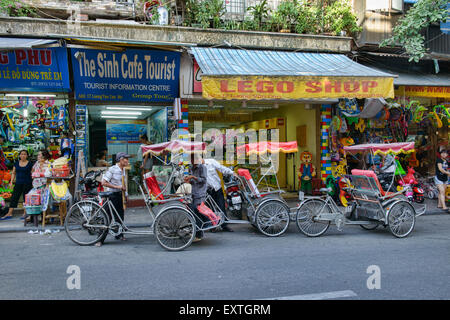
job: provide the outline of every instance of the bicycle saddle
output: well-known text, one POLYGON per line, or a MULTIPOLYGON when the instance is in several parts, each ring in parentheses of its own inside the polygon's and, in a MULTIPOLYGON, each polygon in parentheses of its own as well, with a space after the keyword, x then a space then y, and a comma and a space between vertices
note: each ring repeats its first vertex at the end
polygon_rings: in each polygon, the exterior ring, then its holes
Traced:
POLYGON ((323 193, 330 193, 332 190, 333 189, 329 187, 327 188, 320 188, 320 190, 319 191, 323 193))
POLYGON ((116 192, 108 191, 106 192, 100 192, 98 193, 100 197, 105 198, 107 198, 113 195, 116 192))

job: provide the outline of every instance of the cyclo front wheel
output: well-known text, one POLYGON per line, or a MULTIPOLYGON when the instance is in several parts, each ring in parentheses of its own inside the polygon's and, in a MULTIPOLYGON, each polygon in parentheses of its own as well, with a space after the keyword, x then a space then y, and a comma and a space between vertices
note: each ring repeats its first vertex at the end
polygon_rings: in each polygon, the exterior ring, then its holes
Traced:
POLYGON ((326 232, 330 225, 330 221, 324 221, 316 220, 316 217, 321 213, 331 213, 332 211, 330 206, 324 201, 320 199, 311 199, 304 202, 297 210, 296 219, 296 223, 299 230, 306 235, 310 237, 317 237, 321 235, 326 232))
POLYGON ((107 236, 109 223, 110 223, 108 215, 104 209, 97 203, 89 200, 84 200, 76 203, 70 208, 65 219, 64 225, 67 236, 74 242, 79 245, 85 246, 94 244, 99 241, 104 239, 107 236))
POLYGON ((391 232, 394 236, 399 238, 403 238, 409 235, 413 231, 415 224, 415 210, 413 206, 409 202, 405 201, 401 201, 394 204, 390 209, 388 215, 388 225, 391 232))
POLYGON ((159 213, 154 222, 154 233, 159 244, 168 251, 180 251, 191 245, 192 242, 195 237, 196 228, 195 221, 191 214, 186 209, 178 207, 172 207, 174 208, 169 208, 159 213))
POLYGON ((287 229, 289 225, 290 220, 289 215, 289 210, 287 206, 281 202, 276 200, 269 200, 262 203, 257 209, 255 219, 255 223, 258 230, 265 235, 270 237, 274 237, 282 235, 287 229))

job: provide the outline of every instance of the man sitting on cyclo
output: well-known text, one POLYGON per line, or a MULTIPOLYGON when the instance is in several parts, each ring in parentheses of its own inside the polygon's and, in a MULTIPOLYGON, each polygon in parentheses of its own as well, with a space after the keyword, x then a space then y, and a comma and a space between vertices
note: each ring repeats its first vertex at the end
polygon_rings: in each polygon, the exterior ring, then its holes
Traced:
MULTIPOLYGON (((189 175, 184 178, 185 182, 191 184, 192 188, 192 202, 190 205, 191 210, 195 213, 195 219, 197 225, 200 229, 203 223, 209 220, 199 212, 197 208, 202 202, 205 202, 207 194, 207 170, 206 166, 202 164, 201 156, 193 153, 191 155, 191 164, 189 168, 189 175)), ((193 241, 199 241, 203 236, 203 231, 199 229, 196 233, 196 239, 193 241)))

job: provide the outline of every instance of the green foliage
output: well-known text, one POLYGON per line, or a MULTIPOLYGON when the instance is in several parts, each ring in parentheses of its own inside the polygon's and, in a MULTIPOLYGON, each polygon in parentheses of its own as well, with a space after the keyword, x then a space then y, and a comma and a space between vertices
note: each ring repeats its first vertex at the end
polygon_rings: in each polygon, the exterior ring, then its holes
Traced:
POLYGON ((394 28, 392 37, 385 40, 380 44, 380 47, 400 44, 409 56, 409 61, 413 61, 417 62, 426 54, 425 39, 420 32, 431 24, 438 22, 445 21, 448 15, 447 10, 447 0, 419 0, 405 15, 394 28))
POLYGON ((334 1, 331 5, 327 6, 324 17, 324 22, 325 26, 327 26, 329 31, 338 36, 344 30, 349 36, 361 31, 363 29, 359 26, 358 28, 356 15, 352 11, 352 6, 348 0, 343 0, 341 1, 334 1))
POLYGON ((245 17, 244 21, 223 21, 223 17, 225 13, 225 8, 222 0, 186 0, 186 12, 185 25, 190 26, 199 25, 203 28, 221 28, 229 30, 272 31, 277 32, 284 29, 294 33, 298 33, 315 34, 323 32, 329 32, 338 35, 344 30, 350 35, 361 30, 357 25, 357 19, 353 12, 348 0, 285 0, 279 4, 276 10, 272 11, 269 6, 267 0, 261 0, 254 5, 247 8, 247 12, 251 15, 249 17, 245 17))
POLYGON ((15 16, 19 17, 26 16, 30 16, 34 14, 34 10, 32 9, 27 5, 21 1, 19 0, 0 0, 0 12, 4 12, 10 14, 8 15, 13 17, 15 16))
POLYGON ((253 24, 250 26, 248 26, 252 28, 255 27, 260 31, 263 27, 263 21, 267 20, 269 17, 271 10, 268 5, 267 0, 263 0, 253 6, 248 7, 246 11, 250 12, 252 16, 252 20, 253 24))
POLYGON ((273 15, 273 22, 282 29, 293 31, 292 30, 293 25, 297 23, 299 16, 298 4, 296 0, 285 0, 279 4, 276 10, 273 15))
MULTIPOLYGON (((219 28, 224 27, 222 20, 223 16, 225 13, 225 8, 223 0, 186 0, 186 18, 185 25, 192 26, 199 24, 203 28, 219 28)), ((228 28, 232 26, 232 24, 228 24, 228 28)))

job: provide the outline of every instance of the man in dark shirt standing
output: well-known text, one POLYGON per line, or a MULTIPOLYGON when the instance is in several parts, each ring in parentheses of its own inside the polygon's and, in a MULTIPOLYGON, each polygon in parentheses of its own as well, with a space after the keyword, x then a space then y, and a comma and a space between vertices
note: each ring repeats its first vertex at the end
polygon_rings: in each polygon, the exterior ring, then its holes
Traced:
MULTIPOLYGON (((207 218, 200 213, 197 208, 200 204, 206 200, 207 190, 207 168, 201 162, 200 156, 193 153, 191 155, 191 165, 189 171, 189 175, 184 178, 185 182, 192 184, 192 200, 191 209, 196 213, 196 218, 195 216, 197 227, 201 227, 203 223, 207 221, 207 218)), ((203 231, 199 230, 196 233, 196 239, 193 241, 199 241, 203 236, 203 231)))

